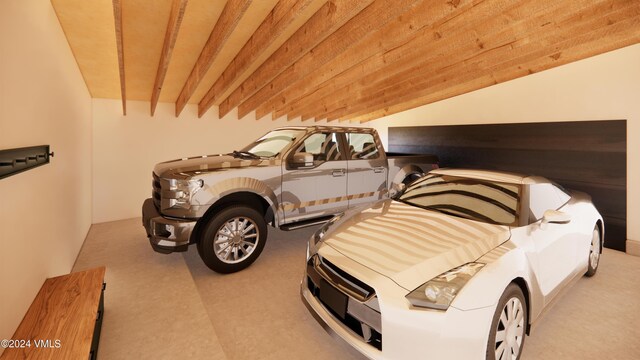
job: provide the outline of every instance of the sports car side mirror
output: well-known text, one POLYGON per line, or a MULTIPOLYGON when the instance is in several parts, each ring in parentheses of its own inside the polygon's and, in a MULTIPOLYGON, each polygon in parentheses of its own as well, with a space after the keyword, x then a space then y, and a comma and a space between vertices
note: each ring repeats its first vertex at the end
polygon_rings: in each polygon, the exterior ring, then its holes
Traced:
POLYGON ((543 219, 542 219, 544 223, 554 223, 565 224, 570 222, 571 220, 571 215, 567 213, 555 210, 548 210, 544 212, 543 219))

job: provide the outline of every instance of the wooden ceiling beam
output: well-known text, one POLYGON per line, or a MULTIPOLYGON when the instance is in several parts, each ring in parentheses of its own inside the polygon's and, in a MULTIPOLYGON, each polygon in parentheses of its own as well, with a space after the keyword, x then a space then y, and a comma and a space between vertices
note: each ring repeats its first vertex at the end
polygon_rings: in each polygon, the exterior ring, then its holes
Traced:
MULTIPOLYGON (((413 99, 400 99, 388 103, 378 111, 372 112, 366 110, 342 116, 346 118, 362 121, 369 121, 377 118, 449 98, 496 84, 532 74, 620 48, 640 42, 640 35, 627 30, 622 23, 637 27, 639 22, 637 18, 624 20, 612 27, 603 27, 591 32, 589 28, 585 27, 583 36, 577 39, 569 39, 550 50, 537 52, 537 58, 533 55, 529 55, 530 61, 523 57, 517 62, 511 61, 507 64, 503 64, 494 67, 489 71, 479 74, 475 77, 467 76, 458 79, 456 86, 442 87, 433 87, 428 90, 431 94, 425 95, 424 91, 416 92, 417 97, 413 99)), ((444 79, 440 81, 446 82, 448 80, 444 79)))
MULTIPOLYGON (((552 14, 561 14, 579 9, 589 0, 582 0, 583 5, 576 1, 560 3, 554 0, 537 1, 534 9, 528 0, 514 1, 504 0, 480 3, 452 19, 436 22, 420 31, 411 39, 388 51, 379 53, 327 82, 308 96, 298 99, 285 110, 291 116, 302 116, 302 119, 307 119, 319 113, 325 113, 338 106, 336 102, 345 101, 340 94, 345 94, 377 84, 381 83, 392 76, 396 76, 396 80, 402 77, 410 77, 417 72, 433 69, 444 68, 457 58, 469 57, 492 48, 515 40, 517 35, 513 29, 535 27, 548 22, 552 14)), ((280 115, 280 109, 274 116, 280 115)))
MULTIPOLYGON (((607 34, 601 29, 597 31, 590 42, 579 44, 571 48, 562 49, 562 57, 557 60, 552 59, 558 54, 545 55, 538 59, 534 59, 527 64, 517 65, 500 70, 493 74, 486 74, 460 83, 457 87, 443 89, 439 94, 421 94, 416 98, 385 107, 378 110, 360 115, 349 115, 348 121, 364 123, 397 113, 442 100, 478 90, 496 83, 496 77, 520 77, 525 76, 598 54, 593 52, 593 48, 598 48, 600 53, 614 50, 640 42, 640 37, 629 28, 623 28, 615 25, 615 29, 619 34, 626 33, 629 37, 609 42, 602 47, 601 39, 595 36, 607 34), (523 67, 528 69, 523 71, 523 67)), ((640 26, 640 21, 637 19, 625 21, 631 25, 640 26)))
POLYGON ((385 71, 362 78, 347 91, 340 91, 341 99, 324 99, 319 101, 326 110, 314 112, 314 116, 322 115, 327 116, 330 120, 352 115, 360 111, 370 111, 387 106, 388 102, 413 96, 413 92, 422 90, 420 86, 426 87, 444 81, 446 86, 453 86, 463 74, 483 71, 478 66, 486 67, 517 56, 527 51, 532 52, 551 47, 555 43, 559 42, 576 34, 581 34, 591 29, 589 24, 585 25, 586 19, 601 19, 602 12, 611 7, 620 7, 621 2, 610 0, 600 2, 586 8, 587 10, 580 12, 575 11, 568 17, 558 9, 564 16, 557 15, 556 19, 579 19, 573 23, 563 24, 563 28, 551 21, 546 21, 543 26, 532 26, 532 24, 523 24, 505 27, 505 29, 539 29, 535 34, 518 33, 509 46, 508 37, 496 38, 478 32, 478 38, 482 40, 483 48, 476 47, 473 40, 474 34, 465 41, 445 39, 447 43, 454 44, 445 53, 440 49, 437 57, 426 57, 424 63, 409 63, 413 66, 399 73, 390 72, 391 76, 386 76, 385 71), (582 25, 581 29, 571 28, 572 24, 582 25))
MULTIPOLYGON (((382 76, 388 76, 418 62, 423 62, 426 56, 433 56, 446 40, 441 40, 443 34, 450 36, 461 32, 473 36, 473 25, 481 25, 506 9, 510 10, 517 4, 522 5, 522 1, 504 1, 459 3, 457 9, 443 9, 438 12, 438 7, 432 5, 433 12, 429 14, 438 14, 426 19, 425 13, 416 12, 406 21, 410 24, 418 24, 423 26, 412 26, 416 30, 409 33, 404 37, 392 28, 382 30, 378 36, 378 41, 370 46, 375 50, 359 48, 353 50, 360 53, 373 52, 371 56, 349 68, 344 70, 340 65, 329 64, 333 68, 341 69, 340 73, 330 79, 322 75, 327 69, 321 69, 312 75, 310 79, 303 79, 302 83, 313 85, 289 90, 298 90, 282 97, 274 114, 275 119, 286 113, 291 117, 301 115, 303 119, 311 118, 313 113, 321 112, 327 98, 340 96, 338 94, 366 77, 374 80, 382 76)), ((347 63, 340 59, 336 59, 342 64, 347 63)))
MULTIPOLYGON (((538 11, 531 10, 526 1, 506 10, 506 14, 490 13, 477 13, 479 6, 472 9, 460 19, 468 22, 467 18, 479 20, 481 23, 455 24, 451 27, 440 27, 432 29, 432 34, 424 34, 423 39, 434 39, 429 43, 409 43, 407 48, 403 49, 408 58, 396 63, 392 63, 377 71, 361 75, 359 80, 353 81, 351 88, 361 92, 372 85, 382 87, 385 81, 400 81, 417 76, 427 77, 451 66, 458 61, 470 59, 485 52, 495 52, 495 49, 523 38, 522 29, 551 29, 554 20, 577 11, 594 2, 585 0, 579 1, 560 2, 546 0, 536 2, 541 6, 538 11), (393 80, 386 80, 394 75, 393 80)), ((313 105, 303 111, 303 118, 319 112, 326 113, 328 109, 346 106, 344 98, 340 104, 335 98, 326 97, 318 102, 326 110, 317 110, 313 105)), ((335 93, 344 91, 332 90, 335 93)))
POLYGON ((550 55, 546 54, 525 64, 517 65, 502 69, 497 69, 495 73, 483 75, 461 83, 457 87, 445 89, 440 94, 426 94, 422 93, 416 98, 390 105, 375 111, 352 115, 348 115, 349 119, 360 123, 364 123, 400 112, 445 99, 478 90, 491 85, 495 83, 497 78, 507 78, 511 79, 525 76, 589 57, 614 50, 640 42, 640 35, 631 26, 640 27, 640 18, 626 20, 609 28, 602 28, 589 35, 590 41, 578 44, 572 47, 561 49, 561 51, 550 55), (608 36, 610 35, 618 35, 622 38, 604 42, 601 36, 608 36), (560 57, 556 59, 559 53, 560 57))
POLYGON ((332 60, 321 67, 315 69, 307 76, 297 81, 286 89, 267 101, 263 101, 256 109, 256 118, 261 118, 268 113, 273 113, 272 119, 279 118, 289 111, 284 111, 286 103, 291 103, 308 95, 312 97, 324 96, 317 93, 324 83, 346 78, 342 73, 357 66, 361 68, 361 73, 366 73, 384 65, 381 61, 385 53, 393 51, 400 47, 404 48, 407 43, 421 34, 425 27, 448 20, 483 0, 464 0, 456 3, 433 0, 427 0, 420 3, 410 12, 401 16, 372 32, 348 51, 338 55, 332 60), (375 55, 377 62, 371 60, 375 55))
POLYGON ((246 99, 271 81, 283 71, 323 40, 338 29, 350 19, 370 4, 374 0, 331 0, 324 5, 277 50, 248 78, 225 99, 219 104, 219 116, 222 117, 246 99))
POLYGON ((314 0, 280 0, 268 15, 251 37, 216 81, 201 100, 198 105, 198 115, 200 117, 214 105, 219 96, 223 95, 239 77, 243 75, 256 59, 264 53, 269 47, 294 21, 314 0))
POLYGON ((228 0, 222 12, 202 50, 200 55, 187 79, 181 92, 176 101, 176 118, 180 114, 209 69, 251 3, 253 0, 228 0))
POLYGON ((164 81, 169 65, 177 37, 184 15, 188 0, 173 0, 171 11, 165 35, 162 52, 161 53, 151 98, 151 105, 150 110, 151 116, 153 116, 157 105, 164 81))
MULTIPOLYGON (((348 51, 364 39, 371 39, 375 42, 380 41, 372 36, 376 31, 403 14, 413 11, 426 11, 426 9, 416 8, 419 4, 431 3, 429 1, 419 0, 395 0, 392 7, 386 0, 375 0, 374 2, 315 47, 262 88, 242 103, 238 108, 238 117, 241 118, 261 105, 279 94, 297 81, 321 67, 332 60, 337 56, 346 52, 350 54, 349 59, 356 58, 355 63, 359 62, 363 56, 356 52, 348 51)), ((407 29, 412 28, 407 25, 407 29)))
POLYGON ((124 59, 123 40, 122 10, 121 0, 112 0, 114 16, 115 30, 118 58, 119 72, 120 82, 121 98, 123 111, 123 115, 127 114, 126 102, 125 69, 124 59))
MULTIPOLYGON (((398 88, 390 87, 376 93, 373 89, 364 96, 368 99, 379 99, 361 108, 351 107, 327 114, 331 118, 352 119, 360 121, 367 121, 458 95, 541 71, 640 42, 640 34, 637 30, 640 25, 640 4, 631 4, 611 13, 597 13, 597 19, 582 23, 557 36, 555 43, 547 38, 510 50, 506 48, 489 55, 482 55, 475 58, 474 68, 465 70, 471 64, 457 63, 445 72, 422 82, 418 79, 400 84, 398 88), (540 42, 549 41, 548 46, 540 47, 540 42), (501 62, 497 59, 507 59, 501 62), (478 67, 484 63, 485 67, 478 67)), ((582 20, 585 14, 573 17, 582 20)))

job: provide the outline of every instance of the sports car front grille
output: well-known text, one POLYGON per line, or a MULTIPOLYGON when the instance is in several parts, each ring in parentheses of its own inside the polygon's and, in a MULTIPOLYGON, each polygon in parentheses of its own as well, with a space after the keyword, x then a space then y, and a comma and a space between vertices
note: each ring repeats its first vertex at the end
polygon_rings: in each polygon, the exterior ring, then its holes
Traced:
POLYGON ((362 302, 368 300, 371 296, 375 295, 374 289, 339 268, 327 260, 322 258, 318 257, 319 261, 317 263, 316 270, 325 278, 348 295, 362 302))
POLYGON ((320 256, 316 255, 307 262, 307 287, 313 295, 334 317, 366 342, 381 351, 382 347, 381 316, 380 312, 366 305, 377 299, 373 288, 352 276, 320 256))

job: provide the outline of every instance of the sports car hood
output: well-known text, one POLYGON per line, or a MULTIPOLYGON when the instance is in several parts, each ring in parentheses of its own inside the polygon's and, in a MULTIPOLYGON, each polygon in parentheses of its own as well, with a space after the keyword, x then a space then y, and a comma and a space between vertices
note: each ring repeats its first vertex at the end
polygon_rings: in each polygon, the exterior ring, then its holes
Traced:
POLYGON ((260 166, 272 166, 279 165, 279 160, 271 159, 244 159, 225 154, 213 155, 193 157, 168 161, 157 164, 154 168, 154 173, 162 178, 182 178, 192 176, 196 174, 226 169, 242 168, 260 166))
POLYGON ((318 251, 323 256, 323 247, 328 246, 350 259, 389 278, 407 290, 411 291, 432 278, 455 267, 474 261, 511 238, 509 227, 478 222, 422 209, 391 200, 386 200, 377 203, 338 225, 328 233, 318 251))

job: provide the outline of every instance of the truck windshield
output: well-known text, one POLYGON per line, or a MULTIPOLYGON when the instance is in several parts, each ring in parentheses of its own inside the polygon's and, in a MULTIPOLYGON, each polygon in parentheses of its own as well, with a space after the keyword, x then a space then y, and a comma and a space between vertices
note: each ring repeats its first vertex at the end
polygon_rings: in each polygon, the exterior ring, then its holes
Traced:
POLYGON ((279 154, 295 141, 296 138, 304 134, 304 130, 286 129, 279 130, 275 130, 268 133, 242 149, 242 151, 251 153, 261 157, 274 157, 279 154))
POLYGON ((493 224, 516 226, 517 222, 520 199, 520 185, 495 182, 469 178, 433 174, 422 178, 409 185, 402 195, 397 198, 399 201, 428 210, 437 211, 445 214, 493 224))

